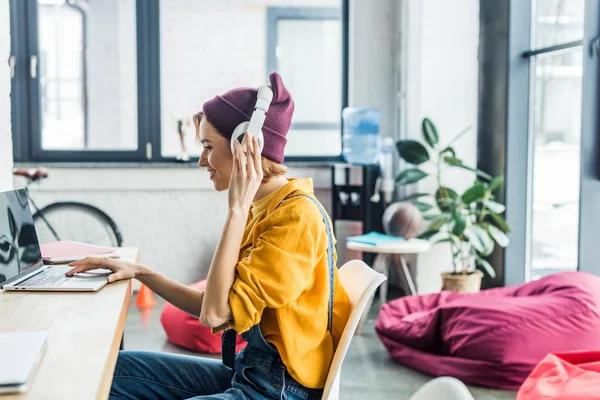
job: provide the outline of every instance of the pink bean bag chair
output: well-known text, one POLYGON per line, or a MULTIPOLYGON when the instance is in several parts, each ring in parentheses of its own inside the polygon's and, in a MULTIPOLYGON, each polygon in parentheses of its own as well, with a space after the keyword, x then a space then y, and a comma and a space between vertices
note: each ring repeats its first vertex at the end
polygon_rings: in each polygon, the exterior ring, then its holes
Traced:
POLYGON ((578 272, 567 272, 551 275, 536 281, 517 286, 491 289, 472 294, 463 294, 447 292, 400 298, 382 306, 376 325, 377 334, 387 350, 396 361, 422 372, 434 376, 453 376, 466 383, 500 389, 516 390, 540 361, 549 353, 583 350, 600 349, 600 277, 578 272))
MULTIPOLYGON (((200 324, 199 319, 183 311, 166 302, 161 314, 160 320, 167 335, 167 339, 172 343, 176 345, 196 352, 216 354, 221 353, 221 341, 222 333, 212 334, 210 328, 205 327, 200 324)), ((236 347, 238 351, 245 347, 246 343, 238 334, 236 347)), ((200 290, 205 288, 206 281, 204 280, 193 284, 190 287, 200 290)))

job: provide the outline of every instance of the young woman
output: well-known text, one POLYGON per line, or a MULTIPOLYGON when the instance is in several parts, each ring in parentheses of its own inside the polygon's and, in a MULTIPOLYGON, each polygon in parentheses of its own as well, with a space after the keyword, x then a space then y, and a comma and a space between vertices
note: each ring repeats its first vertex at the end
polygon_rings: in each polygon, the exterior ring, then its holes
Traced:
POLYGON ((273 96, 263 125, 264 147, 261 152, 257 138, 246 133, 244 146, 235 139, 233 153, 230 146, 232 133, 239 123, 250 120, 257 102, 257 89, 236 88, 205 103, 202 111, 194 116, 198 141, 204 146, 198 165, 207 169, 216 191, 228 190, 228 215, 209 270, 205 291, 198 291, 170 280, 145 266, 116 259, 89 258, 72 263, 70 275, 96 268, 105 268, 113 271, 107 281, 136 278, 170 303, 199 318, 201 323, 217 332, 223 330, 223 362, 197 357, 135 351, 120 351, 114 374, 110 399, 320 399, 332 357, 350 312, 349 300, 338 280, 334 239, 330 219, 314 196, 311 179, 287 179, 282 164, 286 139, 294 109, 294 103, 280 76, 273 72, 269 77, 273 96), (236 332, 248 341, 246 348, 234 356, 236 332))

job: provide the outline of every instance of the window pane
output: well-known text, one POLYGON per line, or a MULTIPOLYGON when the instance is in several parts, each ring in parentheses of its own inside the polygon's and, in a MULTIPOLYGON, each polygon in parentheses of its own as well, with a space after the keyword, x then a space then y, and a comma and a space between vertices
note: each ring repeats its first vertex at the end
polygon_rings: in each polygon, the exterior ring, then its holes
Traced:
POLYGON ((584 8, 585 4, 585 0, 533 0, 533 17, 532 48, 537 49, 551 46, 583 39, 584 8))
POLYGON ((580 157, 582 76, 582 50, 578 49, 566 54, 541 57, 533 60, 535 74, 533 84, 532 125, 534 137, 532 220, 531 239, 532 247, 531 278, 536 279, 550 273, 566 270, 576 270, 578 265, 580 157))
POLYGON ((109 0, 67 3, 63 0, 38 0, 40 63, 40 77, 42 149, 53 150, 137 150, 137 109, 135 0, 109 0))
MULTIPOLYGON (((190 156, 198 156, 199 150, 194 141, 194 129, 189 118, 201 108, 202 104, 216 95, 238 86, 255 87, 268 82, 267 16, 269 7, 334 8, 340 8, 341 0, 289 0, 284 2, 277 0, 230 1, 214 0, 193 1, 179 0, 161 0, 160 5, 160 17, 162 133, 162 155, 168 157, 177 156, 180 152, 178 121, 183 121, 186 147, 190 156)), ((292 129, 288 138, 287 154, 308 155, 341 154, 340 129, 329 129, 329 125, 339 123, 341 108, 341 35, 340 20, 287 21, 279 26, 277 41, 281 43, 277 68, 294 97, 296 104, 294 122, 328 123, 327 129, 308 133, 304 128, 292 129), (332 143, 330 148, 316 148, 322 135, 327 135, 326 141, 332 143), (296 54, 288 49, 289 44, 294 42, 296 54)))
POLYGON ((291 145, 287 147, 286 155, 339 155, 341 151, 341 143, 339 125, 341 105, 341 22, 337 20, 308 20, 281 19, 277 25, 276 59, 278 71, 287 78, 287 86, 295 96, 296 108, 294 123, 322 124, 327 123, 337 125, 337 129, 324 130, 317 128, 298 133, 296 138, 289 137, 291 145))

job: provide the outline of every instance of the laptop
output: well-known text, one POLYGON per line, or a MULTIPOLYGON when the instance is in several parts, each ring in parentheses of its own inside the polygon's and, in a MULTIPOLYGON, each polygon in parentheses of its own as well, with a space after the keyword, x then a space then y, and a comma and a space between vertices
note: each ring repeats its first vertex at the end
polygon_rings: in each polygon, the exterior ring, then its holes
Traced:
POLYGON ((110 271, 102 270, 95 270, 83 273, 79 273, 72 277, 66 277, 65 273, 73 268, 68 266, 53 266, 44 264, 26 191, 21 189, 0 193, 0 289, 11 291, 97 291, 105 285, 110 271))
POLYGON ((12 332, 0 333, 0 349, 4 362, 0 363, 0 394, 17 393, 26 393, 28 386, 31 382, 47 346, 47 331, 29 331, 27 332, 12 332))

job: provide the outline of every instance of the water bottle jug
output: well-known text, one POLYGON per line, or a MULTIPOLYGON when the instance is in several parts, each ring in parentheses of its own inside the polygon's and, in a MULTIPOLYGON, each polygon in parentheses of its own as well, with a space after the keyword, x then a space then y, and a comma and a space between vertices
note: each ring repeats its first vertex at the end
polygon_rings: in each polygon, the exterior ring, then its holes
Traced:
POLYGON ((380 139, 379 132, 380 128, 381 112, 379 109, 358 108, 345 108, 342 113, 343 121, 343 156, 348 163, 359 165, 371 165, 378 162, 380 150, 380 139))

